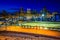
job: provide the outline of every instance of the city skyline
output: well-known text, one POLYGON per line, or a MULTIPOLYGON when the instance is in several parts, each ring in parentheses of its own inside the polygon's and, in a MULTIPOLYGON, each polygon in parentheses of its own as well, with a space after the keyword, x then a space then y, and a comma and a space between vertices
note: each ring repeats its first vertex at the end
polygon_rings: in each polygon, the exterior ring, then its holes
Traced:
POLYGON ((18 10, 11 10, 9 9, 13 8, 20 9, 18 8, 23 7, 26 11, 27 8, 31 8, 33 11, 35 9, 39 12, 45 5, 47 9, 51 12, 57 11, 60 12, 60 0, 0 0, 0 6, 1 4, 0 9, 0 11, 5 10, 8 12, 14 12, 18 10))
POLYGON ((24 13, 28 13, 26 12, 29 11, 33 14, 33 13, 37 14, 41 14, 42 11, 46 11, 44 12, 51 14, 56 13, 60 14, 60 12, 56 11, 54 11, 52 12, 47 9, 45 5, 41 10, 38 11, 35 9, 32 10, 31 8, 23 9, 25 8, 21 7, 17 9, 18 8, 12 8, 8 10, 16 10, 13 12, 9 12, 5 10, 0 10, 0 14, 4 13, 8 13, 9 15, 9 13, 13 14, 22 12, 23 10, 24 13))

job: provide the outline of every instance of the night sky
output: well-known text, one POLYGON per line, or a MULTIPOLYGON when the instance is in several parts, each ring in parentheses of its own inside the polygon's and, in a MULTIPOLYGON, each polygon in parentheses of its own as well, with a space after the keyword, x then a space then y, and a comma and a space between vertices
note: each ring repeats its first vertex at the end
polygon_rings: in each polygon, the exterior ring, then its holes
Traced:
MULTIPOLYGON (((0 0, 0 11, 5 10, 9 12, 14 12, 14 10, 9 10, 12 8, 17 8, 17 9, 21 7, 25 8, 23 9, 31 8, 32 10, 35 9, 38 11, 40 11, 45 5, 47 9, 51 12, 56 11, 60 12, 60 0, 0 0)), ((17 11, 16 9, 15 11, 17 11)))

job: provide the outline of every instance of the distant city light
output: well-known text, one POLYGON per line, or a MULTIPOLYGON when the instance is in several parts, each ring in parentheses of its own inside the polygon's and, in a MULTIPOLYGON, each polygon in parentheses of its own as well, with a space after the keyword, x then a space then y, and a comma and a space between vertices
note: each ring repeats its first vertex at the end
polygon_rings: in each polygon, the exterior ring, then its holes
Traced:
POLYGON ((45 16, 43 13, 42 16, 45 16))
POLYGON ((48 29, 46 26, 44 29, 48 29))

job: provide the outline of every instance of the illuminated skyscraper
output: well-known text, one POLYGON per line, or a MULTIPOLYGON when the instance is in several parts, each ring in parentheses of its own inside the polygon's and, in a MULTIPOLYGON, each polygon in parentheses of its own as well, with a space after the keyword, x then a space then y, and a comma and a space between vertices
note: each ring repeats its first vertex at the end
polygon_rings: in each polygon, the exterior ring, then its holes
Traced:
POLYGON ((32 16, 31 9, 29 8, 27 8, 27 11, 25 15, 26 15, 26 19, 29 20, 33 17, 32 16))
POLYGON ((41 10, 41 13, 42 21, 46 21, 47 14, 47 10, 44 6, 43 10, 41 10))

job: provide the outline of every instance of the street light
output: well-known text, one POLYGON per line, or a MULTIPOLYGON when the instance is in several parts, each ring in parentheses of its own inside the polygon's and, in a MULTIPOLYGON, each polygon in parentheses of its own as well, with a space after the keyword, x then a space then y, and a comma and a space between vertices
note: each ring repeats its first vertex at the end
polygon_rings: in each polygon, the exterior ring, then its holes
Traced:
POLYGON ((46 15, 42 14, 42 18, 43 17, 46 15))

